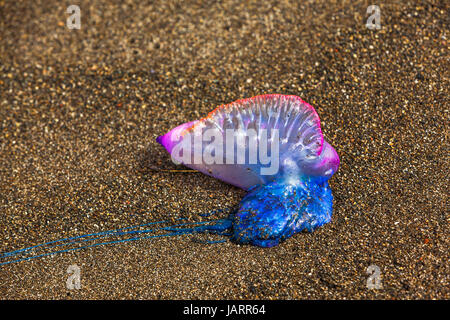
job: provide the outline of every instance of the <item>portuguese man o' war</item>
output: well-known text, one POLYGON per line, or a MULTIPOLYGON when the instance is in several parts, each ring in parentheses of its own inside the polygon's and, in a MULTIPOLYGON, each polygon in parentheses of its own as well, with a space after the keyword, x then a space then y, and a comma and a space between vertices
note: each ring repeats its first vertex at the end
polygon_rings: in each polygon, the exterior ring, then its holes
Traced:
POLYGON ((212 230, 230 229, 231 239, 238 243, 249 244, 265 247, 272 247, 302 230, 312 231, 331 220, 333 196, 327 182, 338 169, 340 161, 337 153, 331 145, 323 138, 318 115, 313 107, 296 96, 273 94, 253 97, 217 107, 204 118, 183 124, 156 139, 171 155, 173 161, 248 191, 248 193, 242 200, 237 211, 231 214, 227 223, 222 222, 212 230))
MULTIPOLYGON (((302 230, 312 231, 331 220, 333 196, 327 182, 339 167, 339 158, 333 147, 323 139, 319 118, 314 108, 296 96, 276 95, 262 95, 218 107, 205 118, 180 125, 157 139, 168 151, 174 161, 248 191, 236 210, 229 212, 228 218, 199 222, 189 222, 184 218, 174 225, 168 221, 160 221, 134 226, 60 239, 0 254, 0 266, 66 252, 71 252, 83 249, 134 241, 199 233, 207 233, 230 237, 234 242, 271 248, 302 230)), ((221 210, 217 210, 200 216, 209 216, 221 210)), ((204 241, 213 244, 224 241, 204 241)))

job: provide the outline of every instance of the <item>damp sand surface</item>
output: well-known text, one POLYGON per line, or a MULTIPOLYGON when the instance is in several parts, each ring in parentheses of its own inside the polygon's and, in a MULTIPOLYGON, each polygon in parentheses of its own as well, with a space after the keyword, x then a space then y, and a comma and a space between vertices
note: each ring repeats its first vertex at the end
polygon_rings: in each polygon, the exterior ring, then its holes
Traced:
POLYGON ((67 29, 67 6, 59 1, 0 1, 0 252, 8 252, 48 241, 165 220, 175 224, 180 217, 195 222, 227 215, 223 212, 207 218, 198 214, 235 207, 246 192, 199 173, 156 171, 152 169, 181 170, 154 139, 174 126, 203 117, 218 105, 261 94, 277 93, 298 95, 315 107, 321 119, 324 135, 341 156, 341 166, 330 182, 335 199, 333 221, 313 233, 299 233, 277 247, 267 249, 230 243, 204 244, 223 238, 211 235, 190 235, 144 240, 94 247, 0 266, 0 298, 5 299, 321 299, 449 299, 448 133, 449 57, 449 4, 445 1, 381 1, 381 30, 366 29, 368 1, 226 1, 219 4, 214 1, 80 1, 81 30, 67 29), (77 264, 81 271, 81 290, 66 289, 67 267, 77 264), (367 289, 367 268, 373 264, 380 269, 382 289, 367 289))

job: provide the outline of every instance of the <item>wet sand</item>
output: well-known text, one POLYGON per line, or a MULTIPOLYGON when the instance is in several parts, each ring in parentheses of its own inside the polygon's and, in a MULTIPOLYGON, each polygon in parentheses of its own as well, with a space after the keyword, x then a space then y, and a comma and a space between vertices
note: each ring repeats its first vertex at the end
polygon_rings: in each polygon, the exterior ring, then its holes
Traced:
POLYGON ((333 221, 315 232, 298 234, 275 248, 265 249, 228 242, 208 245, 201 241, 220 239, 210 235, 192 235, 128 242, 86 249, 0 266, 0 299, 329 299, 449 299, 449 230, 448 199, 449 172, 448 143, 449 45, 448 41, 449 5, 447 1, 381 1, 381 30, 366 29, 368 1, 276 1, 244 3, 240 1, 184 1, 177 4, 169 1, 80 1, 81 30, 69 30, 66 25, 68 3, 57 1, 0 1, 0 252, 7 252, 58 239, 165 220, 175 222, 180 216, 192 221, 211 219, 198 214, 237 206, 245 192, 199 173, 159 172, 151 168, 178 170, 162 147, 155 142, 156 137, 179 124, 202 117, 218 105, 239 99, 267 93, 295 94, 314 105, 321 119, 324 135, 341 156, 341 166, 330 182, 335 199, 333 221), (81 290, 66 289, 67 267, 76 264, 81 270, 81 290), (370 290, 366 286, 370 264, 380 267, 382 289, 370 290))

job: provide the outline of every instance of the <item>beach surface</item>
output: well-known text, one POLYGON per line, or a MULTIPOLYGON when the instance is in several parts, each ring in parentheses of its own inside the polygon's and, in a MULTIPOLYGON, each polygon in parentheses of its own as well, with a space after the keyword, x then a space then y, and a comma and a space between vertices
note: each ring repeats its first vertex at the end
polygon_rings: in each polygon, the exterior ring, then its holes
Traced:
POLYGON ((69 1, 0 1, 0 254, 60 239, 164 221, 168 225, 224 218, 237 205, 246 192, 199 173, 173 171, 187 169, 173 164, 168 154, 154 139, 179 124, 204 117, 217 106, 261 94, 277 93, 297 95, 314 106, 320 117, 324 135, 340 156, 341 166, 330 182, 334 197, 333 220, 313 233, 299 233, 275 248, 262 248, 221 241, 224 236, 201 234, 153 238, 100 245, 35 258, 36 255, 104 242, 130 239, 130 235, 103 235, 96 240, 84 237, 85 242, 55 243, 53 249, 39 248, 0 258, 0 269, 0 299, 449 299, 449 158, 448 153, 449 85, 449 1, 379 1, 380 29, 367 27, 369 1, 140 1, 77 1, 81 16, 80 30, 67 27, 69 1), (68 267, 79 267, 81 289, 68 289, 68 267), (370 289, 367 285, 375 275, 380 279, 378 288, 370 289), (30 260, 12 261, 35 256, 30 260))

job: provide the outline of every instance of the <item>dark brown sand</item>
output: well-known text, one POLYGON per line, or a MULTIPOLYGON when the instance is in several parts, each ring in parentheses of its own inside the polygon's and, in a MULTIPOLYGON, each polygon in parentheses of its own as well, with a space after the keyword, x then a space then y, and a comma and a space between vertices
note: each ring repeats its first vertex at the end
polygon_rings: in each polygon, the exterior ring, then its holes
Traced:
POLYGON ((448 133, 449 55, 449 1, 380 1, 382 30, 366 29, 368 1, 228 1, 219 5, 214 1, 77 1, 81 9, 81 30, 71 30, 66 27, 68 1, 0 1, 0 253, 62 238, 180 217, 196 220, 199 213, 236 206, 245 192, 198 173, 152 172, 151 167, 178 169, 154 139, 176 125, 202 117, 218 105, 264 93, 295 94, 314 105, 321 118, 324 135, 341 155, 341 168, 330 182, 335 199, 333 221, 312 234, 300 233, 276 248, 265 249, 226 243, 207 245, 195 240, 218 239, 206 234, 146 240, 92 248, 0 266, 0 297, 4 299, 35 298, 58 299, 140 298, 145 299, 191 298, 348 299, 372 298, 389 299, 450 299, 448 187, 449 183, 448 133), (66 289, 67 268, 74 263, 81 268, 81 290, 66 289), (383 289, 368 290, 366 269, 373 264, 380 268, 383 289))

